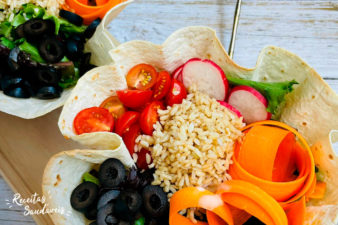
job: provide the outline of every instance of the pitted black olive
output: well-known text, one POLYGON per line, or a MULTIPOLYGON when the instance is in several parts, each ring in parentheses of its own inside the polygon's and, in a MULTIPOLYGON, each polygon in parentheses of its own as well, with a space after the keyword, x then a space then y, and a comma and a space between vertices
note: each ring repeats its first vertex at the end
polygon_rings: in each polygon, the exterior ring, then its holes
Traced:
POLYGON ((14 47, 16 48, 13 48, 10 52, 8 59, 8 64, 10 69, 14 72, 18 71, 20 69, 20 65, 18 63, 18 58, 20 51, 19 47, 14 47))
POLYGON ((99 18, 95 20, 86 28, 86 29, 84 33, 85 37, 89 39, 90 38, 93 36, 97 28, 101 22, 101 19, 99 18))
POLYGON ((42 58, 46 60, 49 63, 56 63, 58 62, 64 57, 65 53, 63 43, 58 40, 57 39, 52 37, 49 37, 44 40, 43 40, 39 46, 39 52, 42 58))
POLYGON ((16 88, 6 90, 5 89, 4 94, 12 97, 21 98, 30 98, 31 96, 29 91, 23 87, 14 87, 16 88))
POLYGON ((61 78, 60 74, 58 72, 55 68, 51 67, 43 67, 36 70, 36 75, 38 80, 40 84, 45 85, 57 85, 59 82, 61 78))
POLYGON ((24 38, 25 36, 24 28, 24 24, 22 24, 18 26, 14 31, 14 35, 16 39, 24 38))
POLYGON ((5 91, 13 88, 19 86, 19 84, 23 82, 23 78, 19 77, 4 76, 3 78, 2 76, 1 83, 1 89, 5 91))
POLYGON ((23 27, 24 34, 27 39, 41 39, 44 35, 53 33, 54 29, 55 31, 55 26, 53 22, 50 20, 35 19, 31 19, 26 22, 23 27))
POLYGON ((40 99, 50 99, 59 98, 61 94, 60 88, 59 88, 52 86, 47 86, 39 89, 36 94, 36 97, 40 99))
POLYGON ((98 190, 98 186, 95 184, 91 182, 83 182, 74 189, 71 195, 71 197, 70 202, 72 207, 76 210, 80 211, 84 211, 92 207, 95 202, 97 198, 98 190))
POLYGON ((80 74, 81 75, 85 74, 88 70, 89 72, 90 65, 91 53, 84 53, 81 57, 79 66, 80 74))
POLYGON ((80 16, 76 14, 69 11, 63 10, 61 8, 59 15, 61 17, 67 20, 71 23, 72 23, 77 26, 81 26, 83 22, 83 18, 80 16))
POLYGON ((78 60, 78 58, 82 55, 84 48, 84 44, 82 42, 78 42, 72 39, 68 39, 66 43, 67 57, 72 60, 78 60))

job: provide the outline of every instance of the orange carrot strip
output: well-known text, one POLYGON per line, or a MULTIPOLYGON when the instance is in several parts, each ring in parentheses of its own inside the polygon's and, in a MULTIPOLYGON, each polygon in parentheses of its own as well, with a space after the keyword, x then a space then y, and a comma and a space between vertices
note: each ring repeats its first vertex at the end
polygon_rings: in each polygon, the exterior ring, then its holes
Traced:
POLYGON ((326 188, 326 183, 324 182, 317 182, 315 186, 314 192, 308 196, 309 198, 314 199, 321 199, 325 196, 326 188))
POLYGON ((288 225, 300 225, 304 224, 305 216, 306 205, 305 202, 305 197, 304 195, 301 199, 292 203, 288 204, 288 206, 284 207, 288 220, 288 225))
MULTIPOLYGON (((169 225, 195 225, 192 221, 185 217, 179 214, 180 211, 189 208, 202 208, 210 211, 214 213, 221 218, 230 225, 233 225, 232 217, 229 209, 223 202, 219 195, 213 193, 202 188, 188 187, 189 188, 184 188, 175 193, 170 200, 170 204, 169 225)), ((224 225, 216 219, 210 222, 209 225, 224 225)), ((203 222, 198 222, 197 225, 203 225, 208 224, 203 222)))
POLYGON ((254 216, 260 220, 264 223, 274 225, 287 225, 287 218, 281 206, 268 194, 258 187, 248 182, 240 180, 230 180, 232 181, 227 181, 220 185, 220 186, 216 194, 220 194, 223 200, 224 201, 229 204, 245 211, 254 216))

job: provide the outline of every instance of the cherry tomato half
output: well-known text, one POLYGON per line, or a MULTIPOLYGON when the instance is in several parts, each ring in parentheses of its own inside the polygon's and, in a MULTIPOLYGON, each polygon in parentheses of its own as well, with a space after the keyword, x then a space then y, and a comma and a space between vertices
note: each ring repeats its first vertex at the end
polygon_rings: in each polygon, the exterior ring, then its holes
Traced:
POLYGON ((167 71, 163 71, 159 73, 158 79, 155 86, 153 99, 156 100, 161 100, 168 92, 170 88, 171 83, 171 79, 170 75, 167 71))
POLYGON ((109 97, 102 102, 100 106, 102 108, 108 109, 109 111, 113 116, 116 119, 120 118, 126 111, 125 107, 124 106, 117 96, 113 96, 109 97))
POLYGON ((138 122, 140 115, 140 113, 132 111, 128 111, 119 118, 116 123, 115 129, 115 133, 116 133, 121 136, 126 132, 127 132, 132 125, 138 122))
POLYGON ((127 84, 130 88, 134 88, 140 90, 147 90, 154 86, 157 80, 157 73, 156 69, 152 66, 147 64, 138 64, 131 69, 126 76, 127 84))
POLYGON ((144 169, 144 170, 148 169, 148 167, 150 163, 151 165, 152 161, 151 155, 150 151, 144 148, 142 148, 140 152, 137 153, 138 157, 138 158, 136 163, 138 168, 140 169, 144 169), (147 163, 147 157, 150 157, 150 159, 149 164, 147 163), (147 156, 148 155, 150 156, 147 156))
POLYGON ((133 108, 137 108, 141 107, 151 100, 153 93, 153 92, 149 90, 145 91, 139 90, 124 90, 120 91, 116 91, 117 95, 119 99, 126 107, 133 108))
POLYGON ((187 96, 187 92, 183 83, 173 78, 169 92, 166 98, 166 102, 168 106, 171 106, 175 104, 181 104, 184 98, 185 99, 187 96))
POLYGON ((137 122, 130 127, 128 131, 123 134, 123 140, 126 146, 129 151, 130 155, 133 156, 134 152, 136 138, 141 134, 141 129, 139 124, 137 122))
POLYGON ((152 135, 154 129, 153 126, 158 120, 158 114, 157 110, 160 109, 164 109, 164 106, 162 102, 158 101, 155 101, 151 103, 142 111, 140 118, 140 123, 141 129, 143 133, 148 135, 152 135))
POLYGON ((102 108, 98 107, 92 107, 83 110, 78 113, 75 118, 73 122, 74 129, 76 134, 79 135, 85 133, 97 132, 104 131, 110 132, 113 130, 114 124, 114 119, 107 109, 102 108))

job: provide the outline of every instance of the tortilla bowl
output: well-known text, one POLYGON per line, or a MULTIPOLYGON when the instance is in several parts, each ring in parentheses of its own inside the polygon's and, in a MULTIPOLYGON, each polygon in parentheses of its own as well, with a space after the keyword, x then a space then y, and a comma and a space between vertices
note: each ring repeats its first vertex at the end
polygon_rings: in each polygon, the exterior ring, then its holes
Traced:
MULTIPOLYGON (((44 115, 62 106, 69 97, 71 92, 72 88, 63 91, 62 95, 59 98, 50 100, 42 100, 33 98, 25 99, 21 99, 10 97, 4 94, 0 90, 0 111, 4 112, 8 114, 26 119, 33 119, 44 115)), ((112 63, 112 60, 107 51, 113 49, 119 44, 117 40, 111 35, 107 29, 108 24, 129 4, 133 1, 131 0, 119 4, 110 10, 103 19, 92 38, 88 40, 85 47, 85 52, 92 52, 91 63, 98 66, 105 65, 112 63)))
POLYGON ((59 120, 59 128, 64 136, 75 140, 86 146, 93 148, 100 148, 101 140, 105 142, 116 139, 117 134, 111 133, 92 133, 76 135, 73 129, 73 121, 78 112, 88 107, 99 106, 102 101, 115 94, 115 91, 127 88, 125 77, 130 68, 139 63, 151 64, 159 70, 167 70, 170 74, 179 66, 192 58, 210 59, 219 65, 227 75, 256 81, 271 82, 289 81, 295 79, 299 84, 295 86, 295 90, 286 96, 285 104, 280 108, 280 121, 292 126, 302 134, 312 148, 315 159, 316 166, 325 173, 325 181, 327 185, 327 194, 321 201, 312 201, 308 203, 306 224, 336 224, 338 220, 338 182, 336 178, 338 171, 338 159, 331 144, 338 141, 338 133, 331 130, 338 130, 338 96, 321 77, 318 73, 297 56, 292 53, 280 48, 272 46, 265 47, 260 54, 255 68, 249 69, 240 66, 230 59, 213 30, 206 27, 187 27, 173 33, 161 46, 144 41, 133 41, 125 43, 110 51, 110 55, 114 61, 113 65, 100 67, 90 71, 81 78, 63 107, 59 120))

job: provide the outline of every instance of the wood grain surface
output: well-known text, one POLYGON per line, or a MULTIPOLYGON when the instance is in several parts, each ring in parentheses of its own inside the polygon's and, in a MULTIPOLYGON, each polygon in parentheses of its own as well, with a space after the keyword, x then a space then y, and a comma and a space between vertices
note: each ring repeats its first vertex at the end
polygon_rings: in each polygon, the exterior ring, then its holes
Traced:
MULTIPOLYGON (((243 3, 234 56, 235 61, 242 66, 251 67, 255 65, 259 52, 265 45, 274 45, 285 48, 299 55, 320 73, 337 93, 338 90, 338 1, 313 1, 284 0, 266 1, 243 0, 243 3)), ((192 25, 203 25, 213 27, 227 49, 230 38, 234 9, 236 1, 222 0, 135 0, 110 26, 110 32, 121 42, 137 39, 146 40, 161 44, 171 33, 180 28, 192 25)), ((17 141, 22 143, 22 149, 42 148, 48 149, 40 153, 49 156, 55 149, 64 150, 59 148, 65 144, 71 149, 76 147, 75 143, 65 142, 58 132, 56 124, 59 109, 49 115, 33 121, 19 120, 0 112, 0 145, 10 149, 12 144, 9 137, 18 137, 17 141), (18 126, 28 128, 14 133, 8 133, 6 128, 18 126), (43 137, 57 138, 60 142, 58 146, 49 146, 50 140, 43 137), (49 117, 54 118, 55 124, 45 124, 49 117), (32 130, 38 131, 38 136, 32 135, 32 130), (47 127, 54 127, 51 131, 47 131, 47 127), (35 143, 36 137, 39 141, 35 143)), ((0 225, 18 225, 35 224, 32 218, 23 215, 23 207, 14 207, 9 209, 6 203, 6 199, 12 200, 13 192, 0 175, 0 225)), ((46 161, 29 164, 30 170, 20 176, 31 176, 36 171, 42 171, 46 161)), ((21 155, 16 155, 16 164, 18 172, 25 165, 21 155)), ((33 193, 40 192, 40 184, 34 184, 32 190, 14 190, 33 193)), ((6 162, 6 156, 0 154, 0 162, 6 162)), ((20 179, 20 177, 7 177, 7 180, 20 179)), ((39 159, 39 155, 32 155, 28 156, 39 159)))

